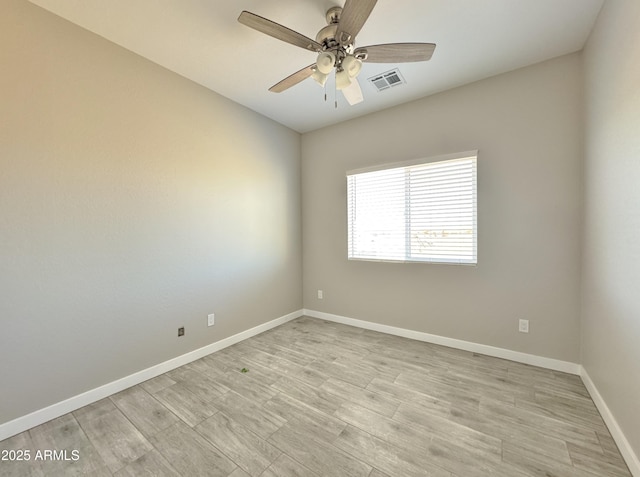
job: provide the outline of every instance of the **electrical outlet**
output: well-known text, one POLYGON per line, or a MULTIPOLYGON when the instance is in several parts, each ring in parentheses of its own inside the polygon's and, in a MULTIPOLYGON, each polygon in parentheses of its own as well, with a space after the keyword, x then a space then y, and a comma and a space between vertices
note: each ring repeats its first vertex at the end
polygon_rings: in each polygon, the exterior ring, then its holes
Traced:
POLYGON ((317 294, 318 299, 323 299, 323 290, 319 290, 318 289, 317 294))
POLYGON ((525 333, 529 333, 529 320, 521 319, 519 321, 519 332, 525 333))
POLYGON ((215 314, 213 313, 208 315, 208 326, 213 326, 215 323, 215 314))
POLYGON ((179 329, 178 327, 178 336, 180 337, 184 335, 185 333, 185 329, 184 327, 180 327, 179 329))

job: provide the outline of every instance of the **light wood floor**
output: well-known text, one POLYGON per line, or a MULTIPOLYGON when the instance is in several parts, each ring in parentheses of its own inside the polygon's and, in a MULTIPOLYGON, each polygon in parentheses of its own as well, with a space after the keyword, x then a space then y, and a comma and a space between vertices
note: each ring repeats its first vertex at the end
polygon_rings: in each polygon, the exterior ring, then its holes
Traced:
POLYGON ((1 442, 0 449, 31 449, 31 462, 0 462, 0 475, 185 476, 368 476, 372 477, 439 476, 453 477, 519 476, 572 477, 630 476, 615 444, 579 377, 416 341, 303 317, 1 442), (46 450, 78 450, 79 461, 34 461, 35 452, 46 450))

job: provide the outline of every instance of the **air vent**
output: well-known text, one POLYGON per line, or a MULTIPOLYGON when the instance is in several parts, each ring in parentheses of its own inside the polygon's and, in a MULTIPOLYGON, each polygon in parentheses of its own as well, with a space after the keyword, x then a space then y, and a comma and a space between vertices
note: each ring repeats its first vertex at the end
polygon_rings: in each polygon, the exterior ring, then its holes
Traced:
POLYGON ((383 91, 399 85, 406 84, 405 80, 400 73, 398 69, 396 69, 368 78, 368 80, 376 87, 378 91, 383 91))

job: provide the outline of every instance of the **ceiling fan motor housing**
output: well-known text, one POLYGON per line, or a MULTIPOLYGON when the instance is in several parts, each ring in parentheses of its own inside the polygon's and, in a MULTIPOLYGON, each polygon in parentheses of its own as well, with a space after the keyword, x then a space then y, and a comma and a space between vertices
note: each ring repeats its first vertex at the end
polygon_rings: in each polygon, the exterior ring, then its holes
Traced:
POLYGON ((333 48, 339 45, 335 38, 338 26, 338 23, 331 23, 321 29, 318 33, 316 37, 316 41, 321 44, 326 48, 333 48))

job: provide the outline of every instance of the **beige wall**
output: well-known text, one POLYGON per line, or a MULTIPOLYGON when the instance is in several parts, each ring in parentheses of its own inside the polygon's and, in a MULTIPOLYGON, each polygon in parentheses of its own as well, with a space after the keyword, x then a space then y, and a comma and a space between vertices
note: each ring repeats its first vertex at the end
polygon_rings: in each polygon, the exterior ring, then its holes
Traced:
POLYGON ((574 362, 579 360, 579 290, 582 92, 580 55, 574 54, 478 82, 401 106, 302 135, 303 246, 304 308, 574 362), (347 260, 345 171, 377 164, 472 150, 478 148, 478 266, 384 263, 347 260), (518 333, 518 318, 530 320, 530 334, 518 333), (324 290, 324 300, 317 299, 317 289, 324 290))
POLYGON ((586 117, 584 241, 582 293, 582 361, 584 366, 627 438, 636 455, 640 457, 640 150, 640 5, 637 0, 607 1, 584 51, 586 117))
POLYGON ((300 135, 21 0, 4 0, 0 20, 0 424, 301 308, 300 135), (215 311, 217 324, 207 329, 206 316, 215 311), (177 338, 177 327, 186 326, 186 336, 177 338))

